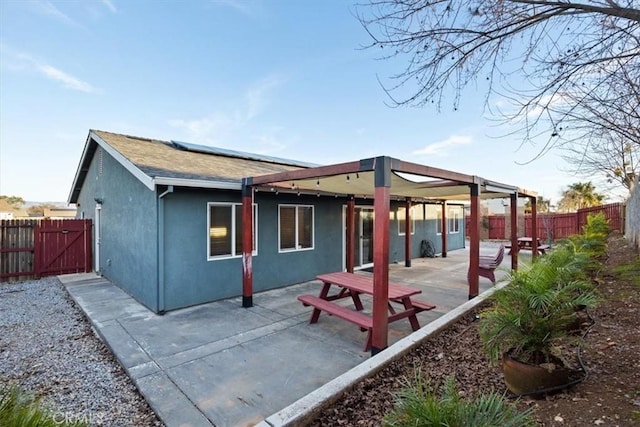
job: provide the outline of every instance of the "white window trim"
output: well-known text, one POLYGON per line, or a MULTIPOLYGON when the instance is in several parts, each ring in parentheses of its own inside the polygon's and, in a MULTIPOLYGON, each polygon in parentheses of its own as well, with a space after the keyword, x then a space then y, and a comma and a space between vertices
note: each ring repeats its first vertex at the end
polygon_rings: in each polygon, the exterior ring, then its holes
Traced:
MULTIPOLYGON (((398 227, 398 235, 401 236, 405 236, 405 232, 404 227, 401 227, 401 223, 400 210, 402 209, 406 209, 406 207, 398 207, 396 211, 396 215, 398 227)), ((410 211, 411 231, 411 235, 415 235, 415 224, 416 220, 415 219, 413 210, 414 206, 411 206, 410 211)), ((404 220, 404 218, 401 219, 404 220)))
POLYGON ((447 222, 448 233, 451 234, 459 234, 460 232, 460 214, 459 209, 451 209, 449 212, 450 215, 447 222), (456 224, 454 225, 455 229, 453 231, 451 228, 451 224, 456 224))
MULTIPOLYGON (((442 235, 442 214, 441 210, 438 210, 436 213, 436 235, 442 235), (440 229, 440 231, 437 230, 440 229)), ((447 228, 448 226, 448 221, 447 223, 447 228)))
POLYGON ((278 204, 278 253, 285 253, 315 250, 315 209, 314 205, 288 204, 278 204), (281 249, 281 232, 280 228, 281 222, 280 214, 281 210, 281 207, 293 207, 297 210, 294 217, 295 219, 295 248, 285 249, 281 249), (299 248, 298 233, 298 229, 299 225, 298 220, 298 207, 306 207, 311 208, 312 235, 311 238, 311 247, 305 248, 299 248))
MULTIPOLYGON (((207 261, 213 261, 238 258, 242 258, 242 253, 239 254, 211 256, 209 253, 210 249, 210 210, 211 206, 232 206, 231 225, 231 231, 232 235, 231 246, 232 251, 235 250, 235 244, 236 214, 235 210, 242 207, 242 203, 226 202, 208 202, 206 214, 207 218, 207 242, 206 240, 207 246, 206 251, 207 257, 207 261)), ((252 256, 258 256, 258 224, 257 220, 258 216, 258 205, 254 202, 252 211, 253 219, 253 236, 255 245, 252 252, 252 256)))

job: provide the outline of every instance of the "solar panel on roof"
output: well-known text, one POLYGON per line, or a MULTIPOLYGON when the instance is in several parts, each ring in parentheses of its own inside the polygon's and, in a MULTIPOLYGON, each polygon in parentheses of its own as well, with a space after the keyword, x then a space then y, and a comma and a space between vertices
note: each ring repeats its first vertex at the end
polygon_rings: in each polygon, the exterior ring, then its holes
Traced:
POLYGON ((258 161, 304 167, 316 167, 321 165, 270 156, 269 156, 216 147, 179 141, 172 140, 171 143, 174 147, 182 150, 194 152, 232 157, 258 161))

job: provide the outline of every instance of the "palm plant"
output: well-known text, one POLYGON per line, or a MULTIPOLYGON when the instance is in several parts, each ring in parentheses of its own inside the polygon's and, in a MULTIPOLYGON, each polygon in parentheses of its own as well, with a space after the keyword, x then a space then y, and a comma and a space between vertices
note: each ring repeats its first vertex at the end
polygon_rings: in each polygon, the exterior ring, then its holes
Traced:
POLYGON ((595 215, 588 215, 587 222, 583 227, 583 231, 581 234, 569 237, 569 241, 573 242, 579 249, 597 261, 606 255, 606 240, 610 230, 608 221, 602 212, 595 215))
POLYGON ((413 384, 406 384, 404 389, 397 395, 394 409, 384 419, 384 426, 468 426, 491 427, 495 426, 526 427, 536 425, 531 416, 532 409, 521 412, 512 404, 507 402, 503 396, 493 392, 481 395, 473 399, 463 399, 458 392, 453 378, 448 376, 442 388, 442 393, 439 397, 429 383, 424 381, 418 373, 413 384))
POLYGON ((495 304, 481 313, 480 334, 485 349, 491 362, 496 364, 505 352, 509 352, 516 358, 536 364, 549 363, 553 356, 559 357, 558 344, 572 339, 570 332, 572 326, 576 323, 578 310, 587 307, 593 307, 598 301, 592 284, 583 279, 580 267, 582 261, 576 260, 567 262, 571 257, 569 251, 558 251, 558 255, 548 256, 526 268, 510 273, 510 284, 494 294, 495 304))
POLYGON ((47 427, 51 426, 70 427, 79 427, 86 426, 86 423, 80 422, 68 422, 63 419, 57 419, 52 412, 41 406, 40 401, 16 387, 3 386, 0 390, 0 425, 11 427, 47 427))

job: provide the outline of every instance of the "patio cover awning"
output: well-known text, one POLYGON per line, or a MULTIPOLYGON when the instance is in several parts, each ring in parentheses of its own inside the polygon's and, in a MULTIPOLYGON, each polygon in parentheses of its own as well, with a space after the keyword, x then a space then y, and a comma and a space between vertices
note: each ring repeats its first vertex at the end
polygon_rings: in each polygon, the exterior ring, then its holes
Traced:
MULTIPOLYGON (((443 203, 443 223, 445 202, 469 200, 471 213, 469 231, 470 244, 469 281, 469 298, 478 296, 478 281, 480 226, 480 199, 493 198, 509 198, 511 202, 512 246, 517 248, 517 197, 529 197, 532 205, 533 238, 536 239, 536 208, 537 194, 517 187, 488 180, 480 177, 404 161, 389 157, 377 157, 357 161, 325 166, 312 167, 266 175, 244 178, 242 187, 243 203, 243 307, 252 307, 253 290, 252 255, 253 205, 254 191, 265 191, 313 194, 320 196, 347 196, 348 217, 353 217, 354 199, 365 197, 374 199, 374 236, 384 236, 374 240, 372 354, 382 351, 387 345, 388 324, 389 240, 389 223, 390 203, 392 199, 405 200, 408 206, 412 203, 431 200, 443 203)), ((408 229, 405 235, 405 247, 408 252, 411 234, 408 229)), ((410 208, 405 210, 408 219, 404 222, 408 228, 410 208)), ((517 264, 517 251, 512 259, 512 267, 517 264)), ((349 236, 349 225, 354 223, 347 217, 347 236, 349 236)), ((444 240, 447 233, 441 233, 444 240)))
MULTIPOLYGON (((390 191, 392 197, 431 200, 442 200, 459 201, 470 200, 469 184, 480 184, 480 195, 481 199, 508 198, 513 194, 525 197, 533 197, 536 193, 513 186, 482 178, 389 158, 390 165, 390 191)), ((354 162, 304 169, 282 173, 249 178, 250 183, 264 191, 298 192, 306 194, 335 195, 352 195, 356 197, 373 197, 375 190, 375 165, 379 158, 371 158, 354 162)))

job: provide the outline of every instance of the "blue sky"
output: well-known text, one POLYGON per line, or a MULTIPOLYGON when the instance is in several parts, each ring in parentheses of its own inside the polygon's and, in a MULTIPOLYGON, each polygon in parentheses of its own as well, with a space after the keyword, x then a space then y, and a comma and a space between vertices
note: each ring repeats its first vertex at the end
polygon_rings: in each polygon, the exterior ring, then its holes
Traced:
POLYGON ((557 202, 563 187, 583 179, 562 171, 567 168, 554 153, 523 167, 537 152, 537 147, 521 147, 517 136, 498 137, 509 132, 485 116, 483 91, 466 90, 458 112, 445 103, 441 113, 432 108, 390 108, 384 103, 388 100, 379 83, 404 67, 401 61, 380 61, 376 50, 361 49, 370 39, 355 17, 352 1, 254 0, 129 1, 115 0, 57 1, 40 0, 0 0, 0 194, 21 196, 32 201, 66 201, 89 128, 167 140, 179 140, 325 164, 384 155, 471 174, 529 189, 557 202))

